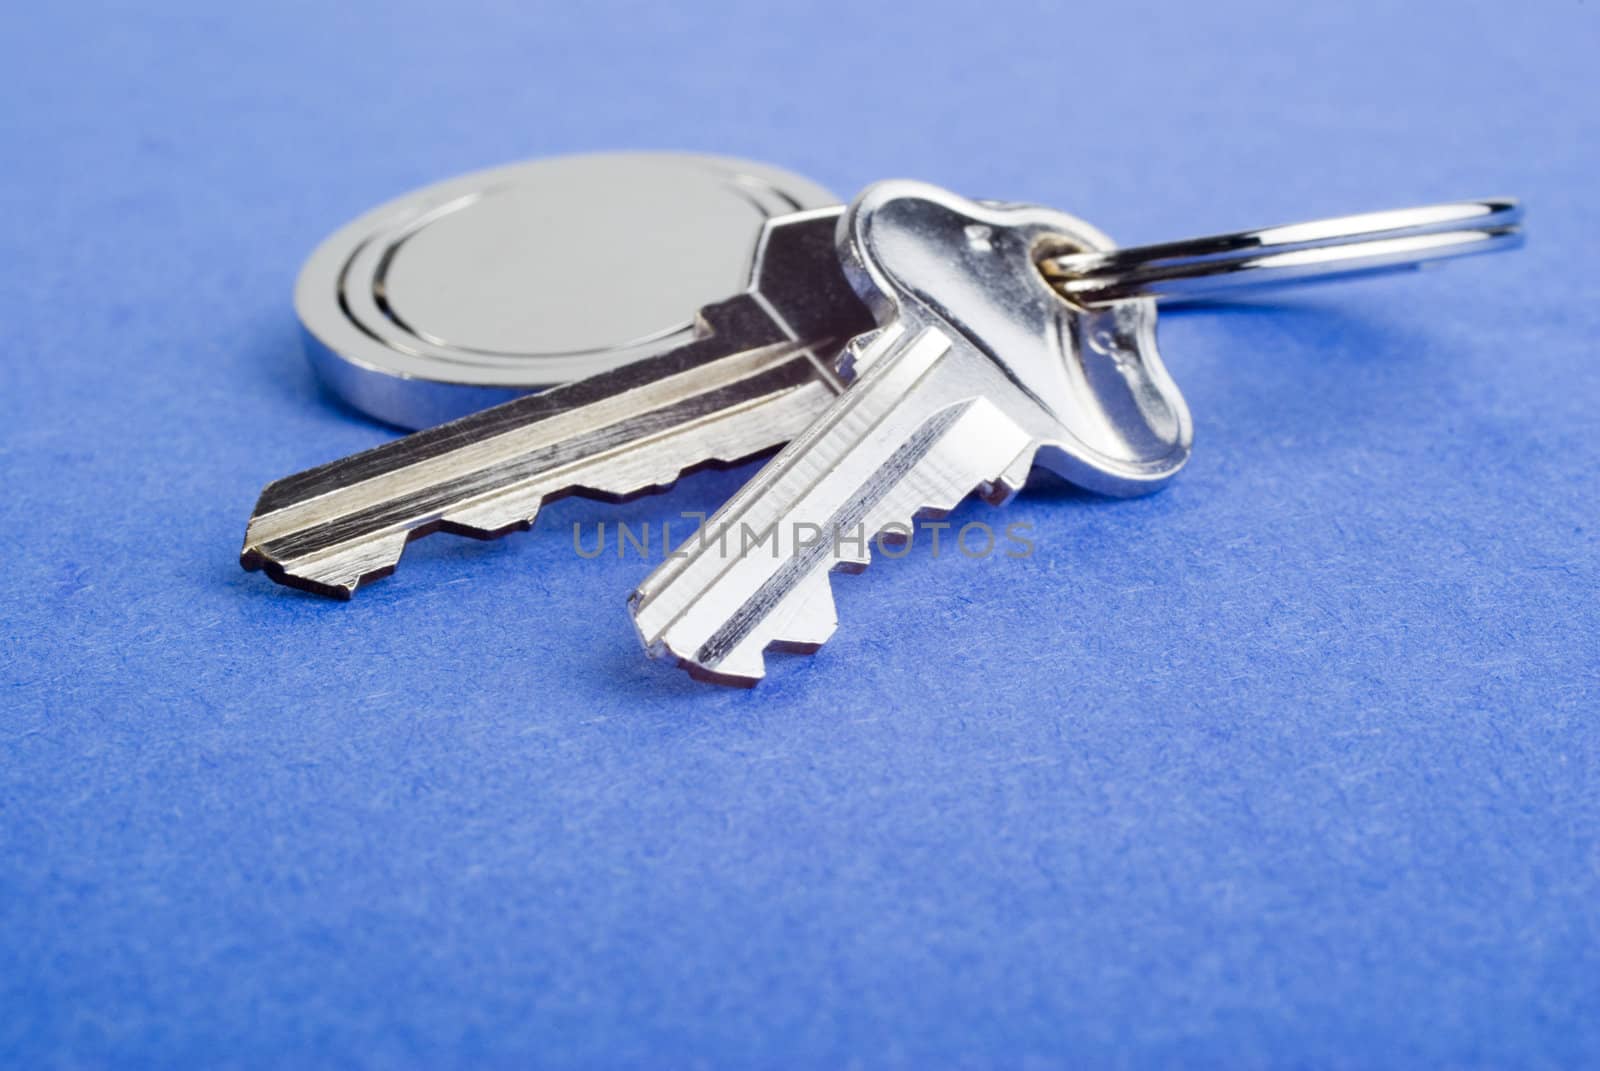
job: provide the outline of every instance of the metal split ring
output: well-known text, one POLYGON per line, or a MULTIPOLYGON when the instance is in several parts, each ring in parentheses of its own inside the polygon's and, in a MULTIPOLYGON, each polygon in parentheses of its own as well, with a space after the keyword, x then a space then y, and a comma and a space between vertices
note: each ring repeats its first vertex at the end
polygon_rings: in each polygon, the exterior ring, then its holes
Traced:
POLYGON ((1041 261, 1040 268, 1062 294, 1079 305, 1102 305, 1139 296, 1175 302, 1203 298, 1238 289, 1338 279, 1414 268, 1427 261, 1513 249, 1522 244, 1522 209, 1515 199, 1503 198, 1458 202, 1357 215, 1107 251, 1053 256, 1041 261))

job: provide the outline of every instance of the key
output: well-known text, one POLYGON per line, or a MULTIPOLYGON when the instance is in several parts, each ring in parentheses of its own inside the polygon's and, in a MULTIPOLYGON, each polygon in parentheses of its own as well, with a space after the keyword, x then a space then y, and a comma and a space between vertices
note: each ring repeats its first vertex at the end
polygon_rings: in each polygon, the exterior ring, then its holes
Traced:
MULTIPOLYGON (((699 340, 661 357, 514 402, 272 484, 262 494, 248 530, 240 562, 283 583, 346 598, 362 583, 392 572, 408 540, 440 529, 485 539, 529 527, 543 502, 568 493, 613 500, 662 489, 688 469, 753 457, 779 446, 825 409, 850 371, 831 371, 827 361, 844 339, 873 323, 840 270, 830 234, 843 210, 831 207, 772 221, 762 236, 747 292, 701 311, 699 340)), ((1082 305, 1122 302, 1134 295, 1178 296, 1279 280, 1340 274, 1515 246, 1521 213, 1513 201, 1485 201, 1376 214, 1132 249, 1045 245, 1033 251, 1052 284, 1082 305)), ((983 225, 974 225, 971 248, 981 248, 983 225)))
POLYGON ((1192 433, 1187 405, 1164 368, 1154 343, 1155 303, 1144 297, 1092 307, 1071 304, 1052 290, 1038 263, 1058 255, 1111 250, 1108 238, 1071 216, 1041 208, 984 205, 919 182, 891 181, 868 187, 847 210, 840 227, 840 251, 849 279, 881 325, 849 343, 840 370, 858 378, 632 595, 629 608, 648 654, 675 662, 697 678, 748 686, 763 678, 767 648, 812 653, 832 635, 838 623, 828 576, 835 567, 856 572, 870 560, 870 537, 887 529, 909 532, 917 516, 948 511, 973 491, 999 505, 1021 488, 1035 463, 1085 488, 1114 495, 1145 494, 1172 479, 1189 456, 1192 433))
POLYGON ((809 424, 842 389, 830 363, 847 340, 874 323, 843 275, 833 240, 841 206, 773 218, 760 238, 747 291, 700 310, 697 340, 657 357, 492 408, 273 483, 262 492, 247 529, 240 563, 281 583, 324 595, 349 598, 359 585, 392 573, 408 541, 440 530, 488 540, 530 526, 543 503, 570 493, 613 501, 664 489, 689 469, 750 459, 786 442, 809 424))

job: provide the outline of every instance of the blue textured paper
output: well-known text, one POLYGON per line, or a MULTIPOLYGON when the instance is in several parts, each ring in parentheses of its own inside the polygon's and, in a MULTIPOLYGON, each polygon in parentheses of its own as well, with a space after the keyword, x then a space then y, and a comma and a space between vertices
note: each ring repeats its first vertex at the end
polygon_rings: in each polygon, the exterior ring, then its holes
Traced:
POLYGON ((864 5, 513 4, 12 5, 1 15, 0 365, 0 1064, 161 1066, 1593 1066, 1600 1061, 1600 349, 1600 80, 1594 3, 957 5, 928 1, 896 11, 864 5), (842 626, 816 658, 773 656, 771 680, 751 693, 708 688, 643 657, 622 604, 650 563, 573 556, 573 523, 661 521, 718 504, 751 470, 694 477, 669 495, 620 507, 563 501, 529 534, 486 545, 439 536, 415 545, 399 573, 343 605, 288 591, 236 565, 246 516, 265 482, 389 436, 326 399, 303 361, 289 295, 298 264, 325 233, 380 200, 458 172, 538 155, 613 148, 684 148, 774 160, 847 192, 881 176, 923 177, 975 196, 1056 203, 1130 242, 1502 192, 1527 199, 1532 240, 1519 254, 1163 319, 1161 344, 1197 419, 1194 460, 1170 490, 1137 502, 1033 491, 999 515, 972 504, 956 518, 1030 522, 1038 552, 1025 562, 914 553, 835 582, 842 626))

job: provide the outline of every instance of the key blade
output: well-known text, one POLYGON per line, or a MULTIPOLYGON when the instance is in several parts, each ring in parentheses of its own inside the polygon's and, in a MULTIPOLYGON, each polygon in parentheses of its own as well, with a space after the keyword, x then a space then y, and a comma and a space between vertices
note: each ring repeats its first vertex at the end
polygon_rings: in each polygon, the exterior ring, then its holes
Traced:
POLYGON ((975 490, 996 503, 1010 497, 1026 479, 1034 448, 1032 436, 990 399, 1014 391, 984 362, 946 360, 954 344, 936 328, 908 331, 894 325, 878 333, 868 345, 862 378, 764 469, 633 595, 629 605, 643 644, 650 656, 674 662, 699 679, 749 687, 765 677, 765 650, 815 651, 838 624, 828 575, 836 568, 857 572, 869 563, 871 540, 886 529, 909 535, 917 516, 949 511, 975 490))
POLYGON ((488 540, 530 526, 544 501, 565 493, 615 501, 665 488, 691 467, 737 462, 770 449, 795 434, 833 395, 818 378, 811 350, 776 334, 769 318, 745 301, 742 308, 723 309, 713 337, 656 360, 512 402, 269 485, 250 522, 241 561, 246 569, 264 568, 274 580, 322 594, 347 597, 362 583, 391 573, 408 541, 441 530, 488 540), (761 346, 750 348, 756 334, 766 335, 761 346))
POLYGON ((872 322, 845 282, 832 244, 837 208, 792 215, 769 223, 754 266, 750 291, 701 311, 701 338, 675 350, 595 377, 511 402, 276 482, 264 489, 247 531, 240 563, 247 569, 263 569, 278 583, 347 599, 359 585, 392 572, 408 541, 438 530, 487 539, 530 526, 544 501, 569 494, 614 501, 667 488, 684 472, 707 465, 732 464, 767 452, 793 437, 824 409, 838 389, 829 362, 843 340, 872 322))

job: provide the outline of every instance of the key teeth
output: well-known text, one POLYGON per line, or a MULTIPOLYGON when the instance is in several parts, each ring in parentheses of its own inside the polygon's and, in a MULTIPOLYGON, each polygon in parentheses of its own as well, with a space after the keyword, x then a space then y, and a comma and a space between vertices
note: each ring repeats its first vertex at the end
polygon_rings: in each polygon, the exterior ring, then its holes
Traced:
MULTIPOLYGON (((765 677, 764 658, 757 652, 754 672, 724 670, 725 662, 719 662, 716 667, 707 666, 695 660, 694 656, 677 653, 665 638, 648 639, 641 633, 640 638, 648 658, 653 661, 666 663, 687 673, 693 679, 704 683, 747 689, 752 688, 765 677)), ((626 601, 629 615, 638 628, 636 611, 643 598, 642 591, 636 589, 626 601)))
POLYGON ((819 571, 811 581, 795 589, 784 602, 793 604, 784 611, 785 619, 761 647, 752 651, 742 644, 734 650, 735 659, 725 659, 710 667, 691 658, 677 658, 678 664, 695 679, 712 683, 749 688, 766 678, 766 652, 797 655, 815 655, 837 631, 838 617, 831 578, 834 571, 860 573, 869 562, 836 558, 829 568, 819 571), (730 662, 738 666, 740 659, 744 664, 739 668, 730 670, 730 662))
POLYGON ((265 553, 260 546, 247 544, 240 556, 241 566, 248 571, 262 571, 276 583, 326 597, 348 601, 360 586, 388 576, 394 572, 411 533, 397 533, 380 539, 364 541, 355 548, 345 548, 338 553, 280 559, 265 553), (358 549, 362 552, 355 556, 352 549, 358 549))
POLYGON ((725 687, 739 688, 747 690, 752 689, 765 678, 764 660, 760 671, 753 676, 740 674, 721 673, 704 667, 688 659, 678 658, 677 665, 686 671, 693 680, 725 687))
POLYGON ((569 496, 610 503, 622 503, 669 490, 682 478, 704 470, 735 468, 769 451, 764 450, 753 454, 708 458, 687 466, 667 480, 618 488, 578 484, 558 495, 531 495, 511 505, 502 500, 475 505, 447 514, 434 522, 408 530, 389 564, 363 573, 353 581, 326 582, 297 571, 251 547, 241 554, 241 566, 250 571, 263 570, 274 581, 294 588, 347 601, 359 587, 394 574, 406 547, 414 540, 439 532, 485 541, 496 540, 515 532, 532 530, 544 506, 555 499, 569 496))
POLYGON ((989 505, 999 507, 1007 504, 1025 487, 1033 465, 1036 449, 1031 446, 1019 453, 996 479, 980 485, 976 493, 989 505))
POLYGON ((342 601, 349 601, 360 584, 384 577, 395 571, 392 565, 362 576, 353 583, 336 582, 330 583, 290 572, 281 563, 269 558, 252 548, 241 553, 240 564, 247 571, 262 571, 272 580, 278 584, 317 595, 342 601))
MULTIPOLYGON (((828 570, 789 593, 780 612, 783 622, 765 642, 755 647, 754 637, 747 637, 735 645, 727 654, 712 664, 701 660, 702 649, 690 654, 680 654, 664 639, 647 645, 647 654, 654 659, 669 660, 696 680, 725 686, 751 688, 766 677, 766 652, 807 655, 816 653, 837 629, 837 614, 828 570)), ((630 610, 638 604, 636 594, 629 602, 630 610)))
POLYGON ((864 534, 859 555, 853 551, 836 553, 830 572, 836 571, 855 576, 866 570, 872 560, 870 545, 880 532, 869 536, 864 534))
POLYGON ((447 514, 433 527, 415 529, 406 542, 430 533, 435 530, 485 541, 497 539, 516 531, 528 531, 534 524, 543 504, 542 497, 530 504, 524 502, 507 509, 506 504, 497 502, 470 507, 447 514))
MULTIPOLYGON (((864 539, 861 555, 838 553, 840 546, 836 544, 830 564, 815 575, 816 588, 808 590, 804 582, 785 601, 800 599, 800 603, 759 650, 752 653, 735 648, 736 654, 751 661, 745 668, 730 670, 728 659, 710 666, 672 651, 663 640, 646 648, 650 658, 669 659, 696 680, 727 686, 751 688, 765 678, 765 651, 805 655, 816 654, 837 629, 838 617, 830 577, 836 572, 858 575, 871 564, 871 546, 890 531, 890 525, 911 529, 912 537, 891 533, 890 539, 899 546, 913 538, 917 521, 943 518, 956 509, 969 494, 976 494, 994 507, 1010 501, 1026 484, 1035 451, 1031 446, 1015 456, 998 476, 948 500, 931 502, 913 512, 910 525, 888 520, 864 539), (809 632, 793 627, 794 621, 827 622, 809 632)), ((636 591, 627 602, 632 615, 641 602, 641 592, 636 591)))
POLYGON ((766 669, 764 655, 766 648, 753 652, 742 652, 739 659, 724 659, 711 666, 696 660, 692 655, 681 655, 671 650, 664 641, 646 649, 652 659, 668 661, 697 681, 728 687, 751 689, 765 679, 766 669))

